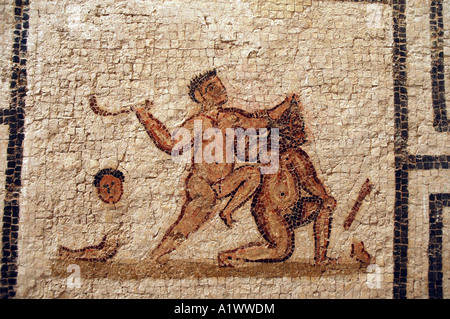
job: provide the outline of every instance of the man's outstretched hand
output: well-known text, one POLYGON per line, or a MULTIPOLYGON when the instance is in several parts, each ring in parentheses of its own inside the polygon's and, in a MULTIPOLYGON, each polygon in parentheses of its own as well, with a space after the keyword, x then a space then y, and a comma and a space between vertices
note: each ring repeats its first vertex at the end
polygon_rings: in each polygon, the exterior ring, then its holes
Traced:
POLYGON ((151 100, 146 99, 143 103, 137 103, 136 105, 132 105, 130 108, 131 111, 135 112, 137 110, 141 110, 141 111, 145 110, 149 111, 153 106, 153 102, 149 101, 151 100))

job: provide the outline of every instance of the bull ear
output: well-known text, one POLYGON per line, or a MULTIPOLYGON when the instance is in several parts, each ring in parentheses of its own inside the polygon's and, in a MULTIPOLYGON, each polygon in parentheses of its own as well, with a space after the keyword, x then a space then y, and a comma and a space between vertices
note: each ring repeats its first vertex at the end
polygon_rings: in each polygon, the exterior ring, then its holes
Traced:
POLYGON ((268 116, 273 120, 277 121, 282 117, 283 117, 286 112, 290 109, 291 105, 289 101, 289 97, 285 97, 287 98, 282 102, 274 107, 268 110, 267 111, 268 116))

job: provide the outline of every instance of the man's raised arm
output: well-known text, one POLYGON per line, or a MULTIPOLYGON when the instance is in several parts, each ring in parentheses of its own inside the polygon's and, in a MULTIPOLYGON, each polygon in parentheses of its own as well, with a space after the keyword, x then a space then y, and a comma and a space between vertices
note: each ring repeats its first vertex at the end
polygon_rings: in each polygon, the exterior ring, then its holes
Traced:
POLYGON ((272 108, 268 109, 258 110, 254 112, 248 112, 240 109, 230 108, 224 109, 224 116, 230 123, 230 127, 240 127, 245 129, 252 128, 259 128, 270 127, 272 121, 276 121, 292 104, 300 104, 299 97, 295 94, 290 94, 284 101, 272 108))
POLYGON ((141 123, 145 128, 148 134, 158 148, 166 153, 170 155, 173 147, 176 143, 171 137, 170 133, 164 124, 154 117, 150 112, 151 103, 147 100, 145 106, 133 107, 133 109, 136 113, 137 117, 141 123))

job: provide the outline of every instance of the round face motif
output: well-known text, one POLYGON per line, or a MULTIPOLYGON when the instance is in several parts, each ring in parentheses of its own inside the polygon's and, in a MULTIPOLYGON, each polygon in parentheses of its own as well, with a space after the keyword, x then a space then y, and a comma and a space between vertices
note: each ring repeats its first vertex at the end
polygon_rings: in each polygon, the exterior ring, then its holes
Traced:
POLYGON ((98 193, 100 197, 104 202, 112 204, 116 203, 120 200, 123 193, 123 184, 121 179, 109 174, 102 177, 97 187, 98 193))

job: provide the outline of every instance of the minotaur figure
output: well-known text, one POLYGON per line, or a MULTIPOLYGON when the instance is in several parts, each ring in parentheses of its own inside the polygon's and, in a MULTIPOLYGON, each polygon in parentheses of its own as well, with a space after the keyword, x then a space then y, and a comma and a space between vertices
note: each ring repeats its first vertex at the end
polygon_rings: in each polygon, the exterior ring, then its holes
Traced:
POLYGON ((281 104, 268 112, 270 127, 279 127, 280 145, 279 154, 280 158, 279 171, 275 174, 263 175, 261 185, 253 198, 251 210, 259 231, 266 242, 252 243, 236 249, 220 253, 218 258, 220 267, 231 266, 245 262, 280 262, 289 258, 294 251, 295 240, 294 235, 295 228, 314 222, 315 256, 315 265, 335 263, 337 259, 327 258, 327 249, 329 241, 331 226, 332 213, 336 206, 336 200, 328 194, 324 186, 318 177, 314 167, 307 154, 300 147, 306 140, 300 101, 296 95, 292 95, 281 104))

